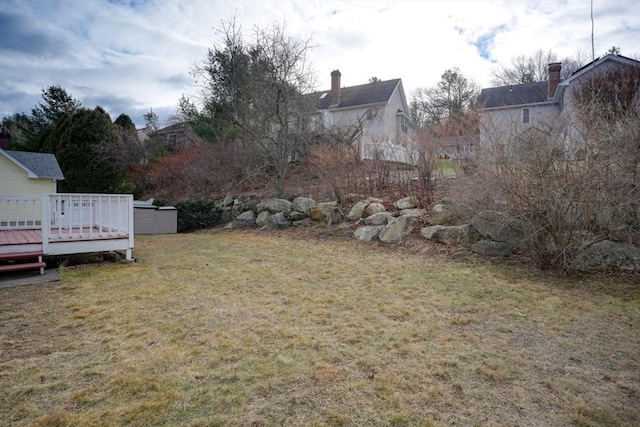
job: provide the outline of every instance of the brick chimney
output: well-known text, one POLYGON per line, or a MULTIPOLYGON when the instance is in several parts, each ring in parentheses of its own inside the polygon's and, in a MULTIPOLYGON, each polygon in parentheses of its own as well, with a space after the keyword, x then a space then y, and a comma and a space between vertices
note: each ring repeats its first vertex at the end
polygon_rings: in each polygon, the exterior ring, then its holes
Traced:
POLYGON ((548 64, 548 98, 550 99, 554 97, 557 88, 561 80, 560 74, 561 72, 561 63, 557 62, 558 63, 552 63, 548 64))
POLYGON ((331 72, 331 82, 330 101, 330 105, 338 105, 340 102, 340 92, 341 74, 339 70, 335 70, 331 72))

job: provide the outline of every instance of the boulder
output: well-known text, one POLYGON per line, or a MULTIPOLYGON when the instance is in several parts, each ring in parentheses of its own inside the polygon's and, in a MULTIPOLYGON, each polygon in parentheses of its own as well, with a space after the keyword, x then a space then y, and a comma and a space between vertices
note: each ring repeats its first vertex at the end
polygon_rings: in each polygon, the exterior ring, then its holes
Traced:
POLYGON ((267 211, 271 213, 276 213, 281 212, 288 213, 292 212, 293 208, 293 203, 285 199, 266 199, 259 202, 256 207, 257 212, 267 211))
POLYGON ((381 225, 382 226, 364 226, 360 227, 354 231, 354 235, 356 239, 361 241, 368 242, 380 235, 380 232, 386 227, 381 225))
POLYGON ((524 236, 524 228, 521 221, 511 216, 501 212, 489 210, 486 210, 479 213, 472 218, 471 223, 475 230, 484 238, 498 242, 502 242, 510 244, 513 248, 525 249, 524 236))
POLYGON ((267 221, 272 214, 267 211, 263 211, 258 214, 258 215, 255 221, 256 225, 260 227, 264 227, 266 225, 267 221))
POLYGON ((254 226, 256 222, 256 218, 253 211, 246 211, 241 213, 235 218, 234 223, 234 227, 238 228, 242 228, 254 226))
POLYGON ((298 221, 308 217, 308 214, 295 210, 288 215, 288 219, 291 221, 298 221))
POLYGON ((298 197, 293 200, 293 204, 292 206, 294 211, 303 212, 301 213, 307 214, 310 212, 311 208, 316 206, 316 202, 312 199, 305 197, 298 197))
POLYGON ((511 245, 507 243, 503 242, 499 242, 490 240, 481 240, 471 245, 471 250, 476 253, 486 256, 503 257, 509 256, 511 252, 511 245))
POLYGON ((288 221, 283 212, 279 212, 270 216, 266 221, 266 228, 270 230, 279 230, 287 228, 293 224, 289 221, 288 221))
POLYGON ((228 207, 232 205, 234 201, 235 197, 229 194, 230 195, 225 196, 222 202, 222 207, 228 207))
POLYGON ((363 215, 365 210, 369 203, 370 202, 364 201, 359 201, 353 206, 347 216, 347 220, 352 221, 356 221, 362 218, 363 215))
POLYGON ((242 201, 243 209, 244 210, 251 210, 256 211, 259 200, 253 196, 248 198, 247 198, 242 201))
POLYGON ((372 215, 376 213, 385 212, 386 210, 385 206, 382 203, 378 202, 375 202, 368 204, 364 211, 364 216, 367 217, 372 215))
POLYGON ((414 223, 418 220, 416 218, 409 216, 403 216, 396 218, 384 228, 379 237, 381 241, 389 243, 396 242, 400 241, 411 233, 413 230, 414 223))
POLYGON ((380 212, 369 216, 364 219, 364 223, 367 225, 374 226, 385 225, 395 219, 392 214, 388 212, 380 212))
POLYGON ((416 209, 404 209, 400 211, 398 215, 401 216, 411 216, 416 218, 420 218, 426 215, 426 210, 422 209, 416 209))
POLYGON ((434 213, 439 213, 443 212, 445 208, 443 204, 439 203, 441 204, 438 204, 434 205, 432 209, 434 213))
POLYGON ((471 243, 469 242, 475 241, 473 229, 470 224, 459 226, 445 226, 437 225, 423 228, 421 231, 421 235, 427 239, 442 243, 454 245, 471 243))
POLYGON ((578 252, 574 261, 577 269, 584 270, 613 269, 631 271, 640 271, 640 248, 629 243, 604 240, 590 245, 578 252))
POLYGON ((409 209, 413 209, 417 207, 418 205, 418 199, 414 196, 409 196, 400 199, 394 202, 394 206, 398 209, 400 210, 409 209))
POLYGON ((226 210, 222 210, 220 215, 219 222, 221 224, 227 224, 231 222, 232 218, 232 216, 231 209, 227 208, 224 209, 226 210))

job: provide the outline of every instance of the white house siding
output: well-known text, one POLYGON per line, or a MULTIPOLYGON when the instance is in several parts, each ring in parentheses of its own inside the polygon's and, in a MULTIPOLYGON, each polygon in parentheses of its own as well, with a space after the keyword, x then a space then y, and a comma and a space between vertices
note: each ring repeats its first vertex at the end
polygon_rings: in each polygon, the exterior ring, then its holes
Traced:
POLYGON ((582 126, 576 107, 574 97, 574 92, 581 82, 588 78, 623 64, 630 66, 638 66, 638 62, 631 59, 613 55, 607 55, 582 69, 560 83, 554 99, 547 103, 492 108, 483 110, 480 119, 480 137, 481 149, 486 150, 497 143, 503 144, 514 136, 519 135, 528 128, 547 127, 553 123, 555 133, 554 138, 563 144, 565 157, 570 158, 578 154, 584 147, 588 134, 582 126), (526 107, 530 108, 530 125, 522 125, 522 109, 526 107))
POLYGON ((518 136, 530 129, 546 130, 556 122, 559 114, 559 110, 558 106, 550 103, 546 103, 541 105, 524 105, 512 107, 497 108, 483 111, 480 118, 480 149, 486 151, 496 146, 501 146, 506 148, 507 144, 513 141, 518 136), (529 108, 529 124, 523 124, 523 108, 529 108))
POLYGON ((355 126, 361 119, 363 126, 361 139, 357 142, 360 155, 362 159, 369 159, 380 158, 387 160, 411 163, 411 159, 406 146, 410 134, 402 132, 399 125, 398 110, 405 110, 399 91, 396 89, 387 104, 381 104, 365 106, 361 108, 337 109, 330 111, 329 118, 325 118, 325 125, 343 127, 355 126), (367 113, 371 109, 373 118, 367 120, 367 113))
POLYGON ((356 131, 358 126, 362 125, 361 136, 354 142, 362 159, 368 159, 379 158, 410 163, 409 149, 412 129, 409 121, 409 132, 402 131, 398 114, 398 109, 408 115, 408 106, 405 100, 401 82, 398 82, 387 101, 380 101, 368 104, 361 104, 344 107, 337 107, 318 110, 318 115, 313 118, 312 125, 316 126, 320 124, 326 128, 340 128, 344 131, 356 131))

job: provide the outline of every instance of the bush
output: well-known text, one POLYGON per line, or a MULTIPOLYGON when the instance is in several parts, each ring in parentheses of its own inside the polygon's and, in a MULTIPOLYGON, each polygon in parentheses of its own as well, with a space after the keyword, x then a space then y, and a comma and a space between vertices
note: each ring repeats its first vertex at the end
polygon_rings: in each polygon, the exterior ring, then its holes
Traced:
POLYGON ((575 98, 574 111, 568 110, 558 117, 539 118, 535 128, 520 132, 515 125, 510 133, 504 128, 488 129, 488 134, 496 136, 495 140, 486 142, 483 146, 478 170, 467 180, 469 197, 466 201, 466 205, 507 212, 523 221, 528 252, 541 268, 576 269, 576 258, 584 248, 604 239, 626 241, 637 245, 640 241, 640 103, 640 67, 630 69, 608 71, 585 79, 573 94, 575 98), (616 93, 619 82, 625 83, 616 93))
POLYGON ((187 232, 212 227, 218 223, 221 213, 214 199, 200 198, 190 198, 177 202, 175 206, 178 212, 177 227, 177 232, 187 232))
POLYGON ((163 198, 154 198, 153 202, 152 203, 153 206, 162 207, 166 206, 167 204, 166 200, 163 198))

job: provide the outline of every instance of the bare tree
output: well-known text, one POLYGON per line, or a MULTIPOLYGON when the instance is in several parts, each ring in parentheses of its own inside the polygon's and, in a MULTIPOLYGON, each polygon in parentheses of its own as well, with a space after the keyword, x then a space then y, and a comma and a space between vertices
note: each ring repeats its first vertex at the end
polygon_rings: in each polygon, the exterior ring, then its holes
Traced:
POLYGON ((284 26, 276 24, 264 28, 256 27, 250 40, 246 43, 239 28, 233 20, 223 26, 224 45, 211 48, 206 60, 193 71, 204 83, 204 100, 201 115, 208 120, 215 136, 223 134, 237 144, 242 144, 252 162, 248 163, 247 173, 254 176, 258 170, 270 180, 279 193, 284 192, 284 181, 291 161, 306 148, 309 132, 309 119, 312 110, 310 101, 302 95, 309 92, 313 85, 313 74, 306 56, 311 47, 308 40, 288 35, 284 26))
MULTIPOLYGON (((498 66, 493 72, 492 84, 496 86, 505 86, 544 81, 548 79, 548 66, 550 63, 559 62, 557 55, 551 51, 538 50, 529 56, 519 55, 513 58, 510 64, 498 66)), ((587 62, 586 54, 579 50, 574 57, 567 57, 562 60, 562 65, 561 78, 564 79, 587 62)))
POLYGON ((411 108, 412 118, 416 124, 420 126, 424 125, 441 124, 448 120, 457 118, 473 107, 479 93, 479 87, 461 73, 459 69, 454 68, 446 70, 441 76, 441 79, 435 87, 429 88, 419 88, 413 91, 412 95, 411 108))

